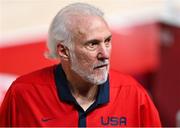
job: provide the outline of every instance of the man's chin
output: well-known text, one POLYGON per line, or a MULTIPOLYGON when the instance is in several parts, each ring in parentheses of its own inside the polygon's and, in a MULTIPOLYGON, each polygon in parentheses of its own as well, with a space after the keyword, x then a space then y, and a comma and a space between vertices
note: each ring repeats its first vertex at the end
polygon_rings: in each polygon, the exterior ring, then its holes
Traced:
POLYGON ((99 75, 94 76, 96 83, 97 84, 99 85, 105 83, 107 80, 108 76, 108 72, 107 71, 101 74, 97 74, 99 75))
POLYGON ((100 72, 96 72, 90 73, 85 72, 82 70, 75 70, 78 68, 72 68, 73 71, 77 73, 80 77, 89 83, 93 84, 94 85, 100 85, 106 82, 108 75, 107 69, 105 72, 105 70, 100 72))
POLYGON ((107 80, 107 76, 102 78, 94 77, 96 79, 92 79, 89 81, 93 84, 98 85, 104 84, 107 80))
POLYGON ((97 85, 101 85, 105 83, 107 81, 105 80, 97 82, 97 85))

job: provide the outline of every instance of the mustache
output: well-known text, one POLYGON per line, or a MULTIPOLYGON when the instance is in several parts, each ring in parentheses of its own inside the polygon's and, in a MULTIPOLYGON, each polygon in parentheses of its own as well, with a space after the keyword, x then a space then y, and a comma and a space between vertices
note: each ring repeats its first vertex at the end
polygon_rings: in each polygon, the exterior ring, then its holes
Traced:
POLYGON ((101 68, 102 67, 110 65, 109 64, 109 60, 104 60, 106 61, 101 61, 96 64, 94 64, 93 69, 101 68))

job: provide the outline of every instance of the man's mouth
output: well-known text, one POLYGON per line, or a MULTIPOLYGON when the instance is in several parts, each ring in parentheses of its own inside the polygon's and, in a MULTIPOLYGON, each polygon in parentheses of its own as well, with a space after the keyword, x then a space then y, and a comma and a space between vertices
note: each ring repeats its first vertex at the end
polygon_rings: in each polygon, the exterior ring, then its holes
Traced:
POLYGON ((109 65, 107 64, 101 64, 103 65, 99 65, 95 67, 94 68, 94 69, 98 69, 107 67, 109 65))

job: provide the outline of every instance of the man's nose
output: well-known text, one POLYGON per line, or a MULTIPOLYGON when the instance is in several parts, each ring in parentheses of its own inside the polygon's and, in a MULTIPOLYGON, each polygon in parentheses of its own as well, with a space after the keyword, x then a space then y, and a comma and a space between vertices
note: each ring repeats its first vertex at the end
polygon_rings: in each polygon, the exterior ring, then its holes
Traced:
POLYGON ((103 42, 99 47, 98 52, 98 56, 97 54, 98 59, 104 59, 102 60, 106 59, 109 59, 111 47, 107 47, 103 42))

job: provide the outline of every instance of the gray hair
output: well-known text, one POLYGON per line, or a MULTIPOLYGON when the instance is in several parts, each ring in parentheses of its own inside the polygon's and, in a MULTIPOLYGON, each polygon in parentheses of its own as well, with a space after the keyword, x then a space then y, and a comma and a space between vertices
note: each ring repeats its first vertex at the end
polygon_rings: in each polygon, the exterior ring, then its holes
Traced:
POLYGON ((58 58, 57 48, 58 42, 60 42, 64 45, 69 48, 72 47, 73 37, 72 31, 71 33, 69 26, 70 28, 72 23, 73 22, 70 18, 74 15, 93 16, 98 16, 103 18, 104 13, 102 11, 95 7, 91 5, 84 3, 75 3, 64 7, 64 8, 60 10, 54 18, 50 26, 48 33, 48 37, 47 46, 49 50, 47 54, 46 52, 46 57, 51 58, 58 58))

